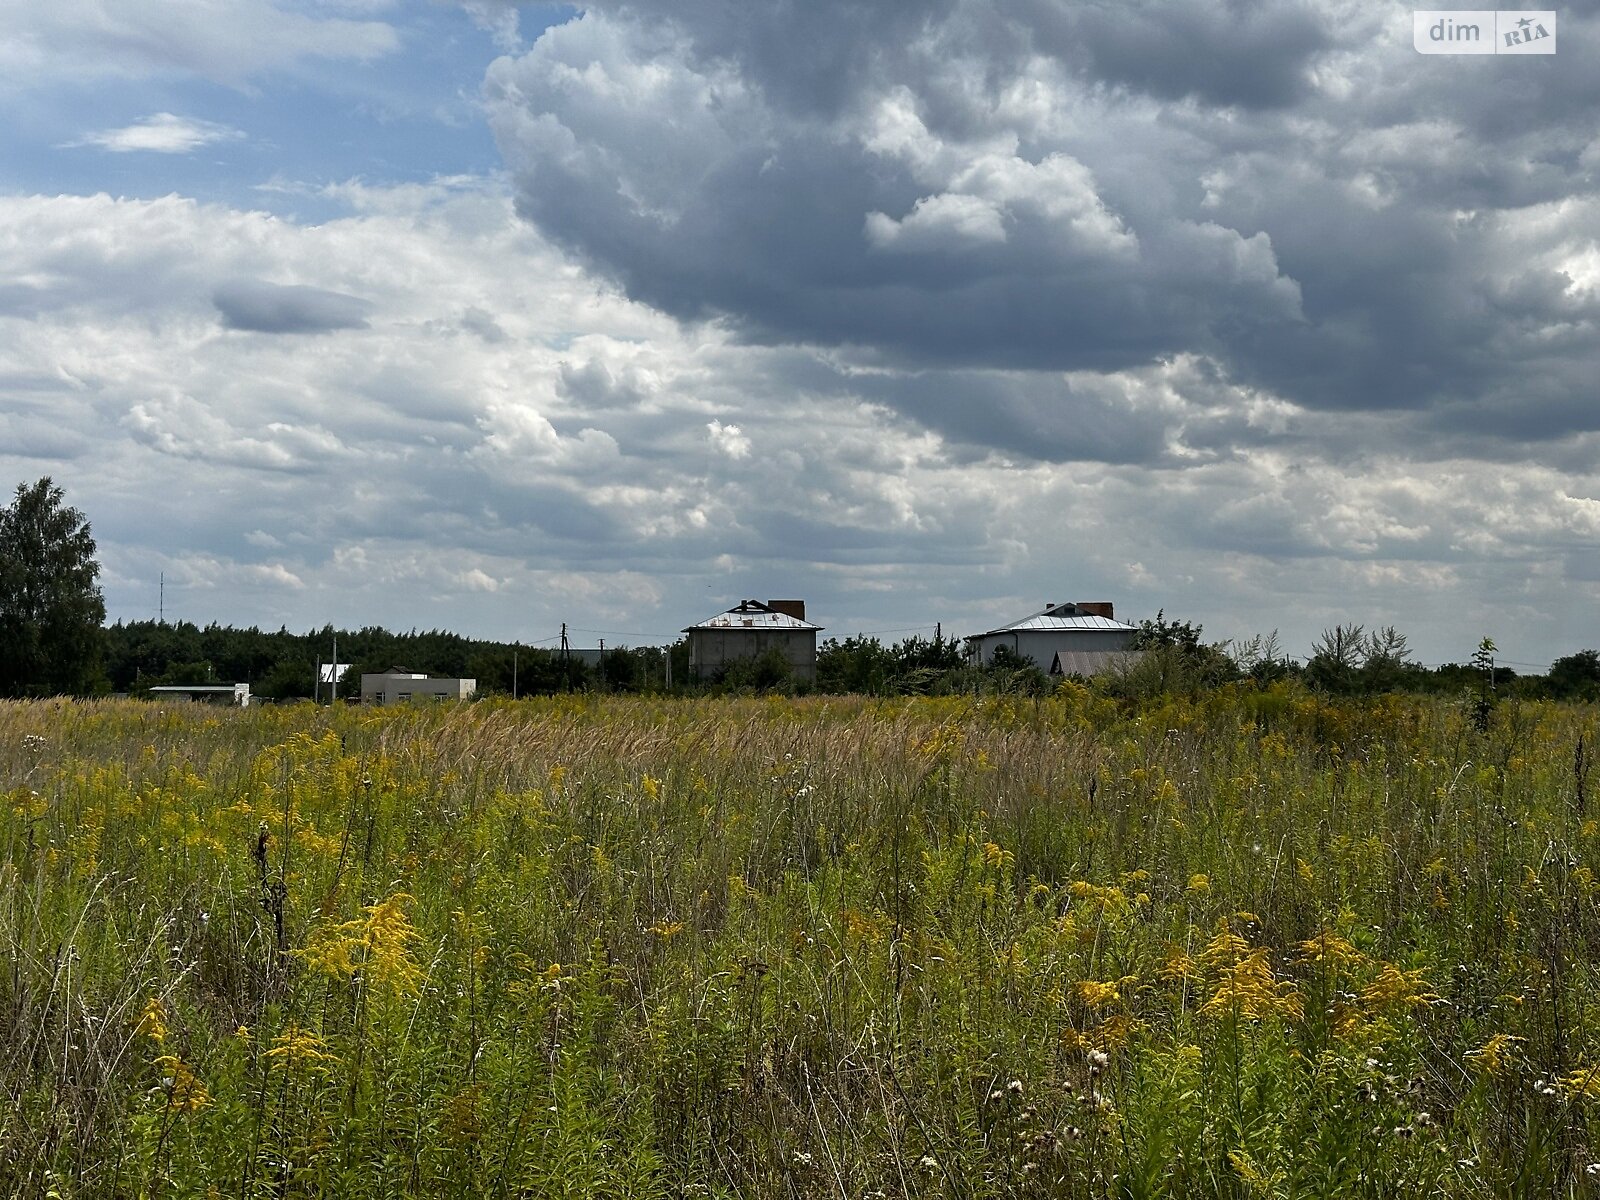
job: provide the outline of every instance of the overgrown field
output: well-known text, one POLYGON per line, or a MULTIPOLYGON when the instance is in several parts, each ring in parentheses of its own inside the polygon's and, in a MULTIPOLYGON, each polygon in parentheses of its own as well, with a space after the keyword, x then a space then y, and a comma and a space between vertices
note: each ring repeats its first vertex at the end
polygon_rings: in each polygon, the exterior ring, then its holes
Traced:
POLYGON ((1600 810, 1588 764, 1600 745, 1595 708, 1501 705, 1481 734, 1463 704, 1391 699, 1341 707, 1296 690, 1231 691, 1129 711, 1079 688, 1052 700, 563 700, 390 710, 283 708, 231 712, 130 702, 0 704, 0 1195, 59 1196, 1363 1196, 1600 1195, 1600 810))

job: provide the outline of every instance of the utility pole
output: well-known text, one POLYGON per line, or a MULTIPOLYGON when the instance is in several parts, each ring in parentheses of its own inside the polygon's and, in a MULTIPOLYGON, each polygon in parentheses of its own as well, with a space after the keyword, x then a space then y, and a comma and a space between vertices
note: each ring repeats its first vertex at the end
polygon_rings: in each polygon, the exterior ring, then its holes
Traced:
POLYGON ((513 699, 518 699, 518 659, 520 643, 514 644, 513 659, 513 699))
POLYGON ((159 576, 158 624, 164 625, 164 570, 159 576))
POLYGON ((563 677, 567 691, 571 690, 572 680, 570 646, 567 633, 567 626, 564 621, 561 626, 560 643, 560 651, 559 655, 563 677))

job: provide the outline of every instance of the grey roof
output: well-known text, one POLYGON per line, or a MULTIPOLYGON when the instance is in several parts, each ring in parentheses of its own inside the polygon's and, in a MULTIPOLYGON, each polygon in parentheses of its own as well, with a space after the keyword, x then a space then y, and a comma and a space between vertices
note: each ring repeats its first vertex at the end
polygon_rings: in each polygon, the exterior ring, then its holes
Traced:
POLYGON ((1072 651, 1056 651, 1048 673, 1054 675, 1081 675, 1086 677, 1111 671, 1121 671, 1133 667, 1143 656, 1143 651, 1125 650, 1072 651))
POLYGON ((1007 624, 969 637, 978 638, 994 634, 1027 631, 1049 632, 1106 631, 1137 632, 1136 626, 1101 616, 1072 614, 1073 604, 1051 606, 1007 624))
POLYGON ((685 628, 685 633, 701 630, 751 629, 764 630, 818 631, 824 628, 784 613, 775 611, 758 601, 745 600, 735 607, 695 625, 685 628))

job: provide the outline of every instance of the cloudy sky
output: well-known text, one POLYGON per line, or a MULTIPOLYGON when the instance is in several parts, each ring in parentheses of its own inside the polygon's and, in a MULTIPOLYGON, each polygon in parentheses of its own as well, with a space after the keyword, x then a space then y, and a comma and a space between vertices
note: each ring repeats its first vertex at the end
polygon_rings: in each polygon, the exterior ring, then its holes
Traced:
POLYGON ((1464 660, 1485 634, 1529 668, 1600 641, 1600 5, 1560 9, 1556 55, 1426 57, 1413 51, 1411 9, 1378 0, 904 0, 603 0, 581 8, 487 0, 0 0, 0 484, 52 476, 94 523, 111 617, 154 618, 164 573, 167 618, 277 627, 387 625, 538 642, 569 622, 577 644, 656 642, 744 597, 800 596, 830 633, 975 632, 1060 599, 1112 599, 1120 616, 1180 615, 1220 640, 1276 630, 1295 654, 1335 622, 1399 626, 1423 662, 1464 660))

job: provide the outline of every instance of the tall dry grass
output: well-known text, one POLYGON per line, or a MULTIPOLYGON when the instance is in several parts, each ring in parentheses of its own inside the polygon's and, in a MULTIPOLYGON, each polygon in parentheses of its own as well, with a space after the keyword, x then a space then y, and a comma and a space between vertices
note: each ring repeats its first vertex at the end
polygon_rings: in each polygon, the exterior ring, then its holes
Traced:
POLYGON ((1051 699, 555 700, 390 710, 283 708, 234 712, 119 702, 0 704, 0 1085, 0 1191, 18 1195, 1128 1196, 1589 1194, 1595 1188, 1597 837, 1584 747, 1596 745, 1594 708, 1504 705, 1483 735, 1459 705, 1403 700, 1340 706, 1285 687, 1126 707, 1073 686, 1051 699))

